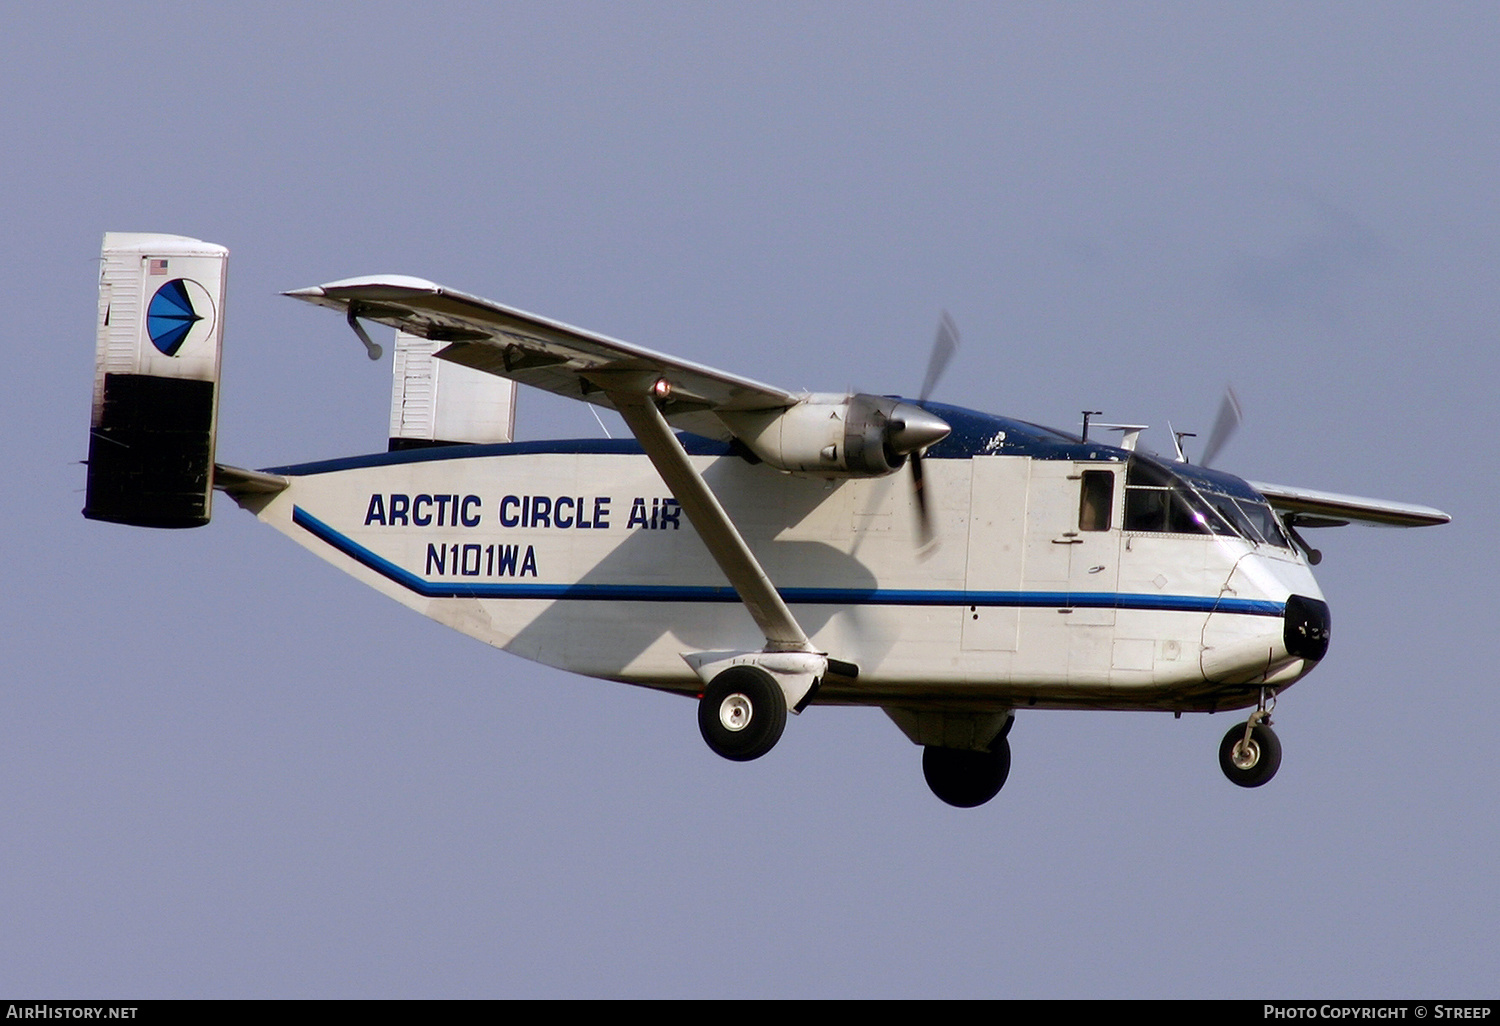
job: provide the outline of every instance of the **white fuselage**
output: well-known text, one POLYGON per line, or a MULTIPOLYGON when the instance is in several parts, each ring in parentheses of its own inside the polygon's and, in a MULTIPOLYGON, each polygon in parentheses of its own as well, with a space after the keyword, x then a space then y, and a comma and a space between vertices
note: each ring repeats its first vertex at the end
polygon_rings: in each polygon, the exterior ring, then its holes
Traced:
MULTIPOLYGON (((1025 706, 1199 710, 1250 705, 1262 686, 1285 687, 1316 664, 1287 654, 1281 609, 1290 595, 1321 598, 1306 564, 1294 551, 1223 536, 1122 531, 1125 463, 985 455, 925 462, 939 545, 919 554, 912 498, 904 475, 830 480, 790 475, 728 454, 692 458, 816 647, 858 668, 857 680, 824 684, 819 702, 985 709, 1025 706), (1107 529, 1081 530, 1079 479, 1083 470, 1115 474, 1107 529)), ((580 674, 689 693, 703 687, 683 655, 707 651, 760 649, 764 639, 646 457, 620 444, 554 444, 420 450, 278 469, 292 484, 279 494, 246 502, 261 518, 359 579, 421 613, 506 651, 580 674)))

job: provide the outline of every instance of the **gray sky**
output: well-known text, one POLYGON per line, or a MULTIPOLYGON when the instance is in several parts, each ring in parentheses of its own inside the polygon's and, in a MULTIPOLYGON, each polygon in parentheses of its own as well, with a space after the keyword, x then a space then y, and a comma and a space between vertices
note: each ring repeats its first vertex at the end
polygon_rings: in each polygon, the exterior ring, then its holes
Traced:
MULTIPOLYGON (((1500 953, 1500 720, 1496 716, 1494 384, 1500 307, 1500 9, 1483 4, 825 4, 13 5, 0 46, 0 116, 11 370, 0 382, 0 413, 19 472, 0 494, 4 683, 0 690, 0 994, 74 996, 1493 996, 1500 953), (939 309, 951 309, 966 339, 937 399, 1070 427, 1083 407, 1154 425, 1143 444, 1167 448, 1166 422, 1206 433, 1225 382, 1234 382, 1248 422, 1218 463, 1247 477, 1437 505, 1456 517, 1445 529, 1322 532, 1319 577, 1335 615, 1332 653, 1276 710, 1286 758, 1273 784, 1246 792, 1222 779, 1215 752, 1231 717, 1035 712, 1017 717, 1010 782, 990 806, 963 813, 929 795, 916 749, 876 710, 811 709, 762 761, 731 765, 703 746, 691 702, 563 674, 491 650, 386 601, 221 501, 213 525, 193 532, 136 531, 81 519, 99 240, 105 230, 192 234, 232 249, 219 456, 252 467, 383 449, 390 377, 335 319, 277 293, 362 272, 405 272, 785 387, 916 392, 939 309)), ((584 406, 522 393, 522 438, 598 434, 584 406)))

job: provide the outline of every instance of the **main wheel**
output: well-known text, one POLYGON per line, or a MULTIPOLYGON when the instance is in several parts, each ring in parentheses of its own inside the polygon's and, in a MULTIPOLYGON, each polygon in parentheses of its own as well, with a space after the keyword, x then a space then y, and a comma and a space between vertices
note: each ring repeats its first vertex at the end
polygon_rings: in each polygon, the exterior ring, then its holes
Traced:
POLYGON ((923 774, 932 792, 944 802, 959 808, 973 808, 988 802, 1001 790, 1008 776, 1010 765, 1010 748, 1004 736, 994 739, 990 752, 928 746, 923 749, 923 774))
POLYGON ((1221 767, 1228 780, 1239 786, 1248 788, 1262 786, 1276 774, 1281 760, 1281 746, 1278 738, 1268 725, 1258 724, 1251 729, 1248 742, 1245 736, 1246 723, 1241 723, 1230 729, 1221 742, 1219 757, 1221 767))
POLYGON ((718 755, 734 761, 751 761, 769 752, 781 737, 786 723, 787 707, 784 693, 768 672, 753 666, 734 666, 719 673, 711 682, 700 700, 698 719, 701 733, 708 746, 718 755))

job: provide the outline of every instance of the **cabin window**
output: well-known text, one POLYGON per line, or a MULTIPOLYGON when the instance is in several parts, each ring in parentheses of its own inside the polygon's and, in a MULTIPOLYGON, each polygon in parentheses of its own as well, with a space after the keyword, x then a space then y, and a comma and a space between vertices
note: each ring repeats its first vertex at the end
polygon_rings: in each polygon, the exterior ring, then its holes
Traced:
POLYGON ((1080 531, 1107 531, 1111 528, 1115 473, 1105 470, 1083 470, 1080 502, 1079 527, 1080 531))

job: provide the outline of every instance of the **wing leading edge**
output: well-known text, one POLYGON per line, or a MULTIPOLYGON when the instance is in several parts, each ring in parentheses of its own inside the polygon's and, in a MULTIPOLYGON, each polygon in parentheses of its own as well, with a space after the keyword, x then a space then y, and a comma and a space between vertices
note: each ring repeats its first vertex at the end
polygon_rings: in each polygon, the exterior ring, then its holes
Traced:
POLYGON ((412 277, 395 274, 354 278, 290 291, 286 295, 340 311, 350 317, 373 321, 431 340, 449 343, 436 356, 557 394, 615 409, 610 393, 588 379, 593 372, 648 371, 665 383, 662 413, 674 427, 726 441, 731 435, 714 413, 779 409, 794 405, 800 397, 765 384, 660 353, 412 277))

